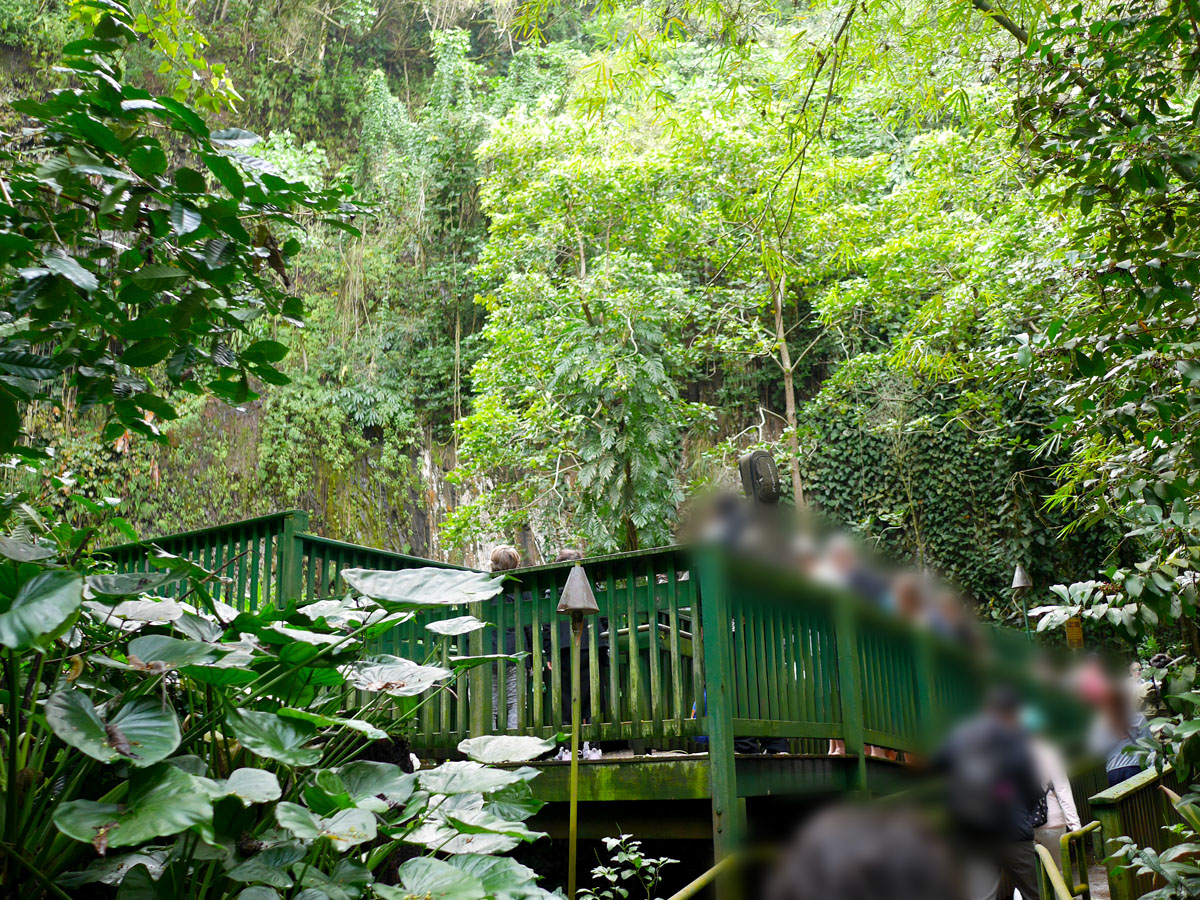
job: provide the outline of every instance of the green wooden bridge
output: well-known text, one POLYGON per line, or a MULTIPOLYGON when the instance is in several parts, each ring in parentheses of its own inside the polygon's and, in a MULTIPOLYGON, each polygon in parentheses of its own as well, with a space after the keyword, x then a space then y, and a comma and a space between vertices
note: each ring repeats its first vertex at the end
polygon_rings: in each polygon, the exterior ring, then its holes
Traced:
MULTIPOLYGON (((1059 726, 1077 730, 1084 713, 1072 700, 1044 687, 1030 676, 1031 647, 1023 633, 990 629, 986 653, 952 644, 835 591, 714 549, 670 547, 583 560, 600 609, 584 633, 585 741, 626 743, 633 752, 580 763, 581 835, 600 837, 637 823, 661 836, 711 839, 718 858, 741 844, 756 807, 835 794, 888 794, 912 785, 912 767, 889 757, 921 757, 951 722, 977 708, 983 689, 1000 679, 1021 686, 1059 726), (787 753, 768 755, 735 753, 736 739, 775 739, 786 742, 787 753), (843 741, 845 753, 830 755, 831 741, 843 741)), ((554 610, 573 562, 514 569, 504 593, 467 611, 497 628, 451 639, 446 654, 527 653, 525 660, 475 668, 455 688, 422 705, 412 733, 413 748, 426 759, 452 756, 462 738, 495 733, 552 736, 569 728, 569 685, 565 680, 566 627, 554 610), (515 703, 504 698, 515 681, 515 703)), ((149 568, 146 543, 191 559, 225 578, 215 596, 241 610, 288 600, 342 597, 347 589, 339 574, 345 568, 392 570, 445 564, 325 538, 308 532, 308 514, 290 511, 106 550, 121 572, 149 568)), ((463 614, 459 608, 433 610, 384 634, 375 650, 419 661, 433 649, 426 622, 463 614)), ((568 763, 546 762, 532 787, 547 804, 541 826, 554 833, 564 830, 568 763)), ((1104 784, 1093 769, 1081 773, 1075 796, 1087 799, 1104 784)), ((1106 824, 1107 831, 1122 825, 1119 816, 1106 824)))

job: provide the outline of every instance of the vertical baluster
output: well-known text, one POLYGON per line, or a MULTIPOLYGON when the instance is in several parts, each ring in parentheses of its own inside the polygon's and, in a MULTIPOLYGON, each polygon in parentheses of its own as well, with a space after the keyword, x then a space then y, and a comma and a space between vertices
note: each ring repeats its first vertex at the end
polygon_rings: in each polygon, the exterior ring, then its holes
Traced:
POLYGON ((532 716, 530 724, 536 733, 540 734, 546 723, 544 704, 545 672, 546 660, 544 656, 543 642, 543 631, 545 627, 545 603, 538 589, 535 576, 531 576, 530 585, 533 600, 530 609, 531 634, 530 645, 532 665, 532 716))
MULTIPOLYGON (((513 618, 514 648, 518 654, 527 651, 523 622, 527 614, 523 614, 523 610, 527 609, 536 603, 538 599, 532 590, 526 590, 525 578, 514 590, 513 618)), ((517 731, 524 734, 529 726, 527 711, 527 684, 526 661, 523 659, 515 664, 516 680, 517 731)))
POLYGON ((261 607, 260 587, 261 543, 261 528, 256 525, 251 528, 250 537, 251 541, 249 563, 250 567, 249 572, 249 610, 256 613, 261 607))
POLYGON ((706 716, 705 682, 706 684, 703 630, 703 621, 701 605, 703 601, 698 588, 698 576, 689 558, 688 578, 686 592, 686 600, 690 608, 692 640, 692 680, 693 700, 697 717, 706 716))
POLYGON ((784 712, 783 700, 785 691, 776 624, 778 605, 773 597, 771 603, 763 609, 763 631, 766 654, 765 666, 767 673, 768 692, 767 699, 768 717, 779 722, 787 718, 784 712))
POLYGON ((251 536, 248 528, 239 527, 237 531, 238 542, 237 549, 239 558, 237 564, 237 609, 248 612, 252 607, 246 594, 251 536))
POLYGON ((770 709, 770 692, 768 674, 766 665, 767 655, 765 643, 764 624, 765 605, 759 596, 753 595, 748 598, 747 613, 750 621, 749 636, 753 646, 751 661, 753 674, 751 680, 754 684, 754 694, 757 703, 756 718, 765 720, 771 718, 770 709))
POLYGON ((625 603, 627 618, 627 649, 629 673, 629 720, 632 724, 632 737, 641 737, 640 654, 638 646, 638 618, 636 606, 636 577, 632 562, 626 561, 622 566, 625 577, 626 594, 625 603))
POLYGON ((682 664, 680 648, 677 578, 676 565, 676 553, 668 554, 666 563, 668 618, 668 633, 670 668, 671 712, 678 728, 689 713, 684 708, 684 699, 682 695, 682 664))
POLYGON ((620 652, 618 632, 619 625, 615 581, 615 571, 612 563, 606 563, 604 569, 606 589, 602 608, 607 616, 607 652, 609 664, 609 719, 614 729, 614 738, 623 720, 622 711, 623 698, 621 689, 620 670, 620 652))
MULTIPOLYGON (((589 618, 586 623, 585 631, 586 645, 588 649, 588 664, 590 711, 589 721, 591 737, 600 740, 602 727, 600 723, 603 721, 600 702, 601 694, 599 635, 601 628, 601 617, 597 615, 589 618)), ((588 572, 590 582, 592 573, 588 572)))
POLYGON ((657 568, 650 559, 645 562, 646 572, 646 613, 648 621, 647 640, 647 658, 649 673, 649 684, 651 723, 651 733, 656 737, 661 737, 663 733, 663 681, 661 673, 661 664, 660 641, 658 623, 658 597, 657 568))

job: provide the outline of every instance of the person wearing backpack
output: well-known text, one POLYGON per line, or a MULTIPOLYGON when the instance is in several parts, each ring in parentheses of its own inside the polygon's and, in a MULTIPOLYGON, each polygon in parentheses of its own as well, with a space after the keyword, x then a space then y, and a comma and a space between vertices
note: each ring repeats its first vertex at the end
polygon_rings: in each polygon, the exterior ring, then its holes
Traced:
POLYGON ((1026 898, 1039 897, 1034 838, 1034 811, 1046 794, 1037 773, 1030 737, 1020 724, 1021 701, 1016 692, 1003 686, 990 692, 983 712, 957 726, 934 759, 935 770, 945 776, 946 804, 952 830, 959 842, 968 900, 997 900, 1002 876, 1026 898))

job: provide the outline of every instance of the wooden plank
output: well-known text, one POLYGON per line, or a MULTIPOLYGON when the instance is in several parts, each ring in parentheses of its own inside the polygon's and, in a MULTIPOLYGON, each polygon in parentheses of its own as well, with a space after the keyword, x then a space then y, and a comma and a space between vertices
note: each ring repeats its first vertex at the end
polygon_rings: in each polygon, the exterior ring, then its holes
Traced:
POLYGON ((727 638, 731 615, 725 588, 725 578, 720 561, 713 552, 700 554, 696 562, 700 580, 699 591, 702 602, 706 668, 707 714, 705 718, 709 740, 710 786, 712 800, 714 853, 717 859, 722 859, 740 850, 744 833, 741 808, 738 799, 733 725, 734 711, 734 665, 731 656, 732 644, 727 638))
POLYGON ((647 580, 645 597, 648 632, 647 660, 649 675, 649 692, 651 719, 651 734, 657 738, 661 738, 663 731, 663 681, 661 672, 660 643, 658 633, 658 610, 657 567, 646 562, 647 580))
POLYGON ((627 620, 626 624, 628 641, 629 691, 629 720, 636 725, 642 719, 640 688, 640 655, 637 642, 638 619, 636 605, 636 579, 631 562, 626 562, 623 567, 625 572, 627 620))
POLYGON ((866 768, 864 751, 862 695, 861 690, 861 673, 855 609, 848 604, 838 604, 835 608, 835 633, 837 653, 838 698, 840 702, 842 730, 847 756, 857 759, 851 785, 857 792, 865 792, 867 788, 866 768))
POLYGON ((676 558, 673 554, 668 557, 666 570, 668 581, 667 599, 668 607, 668 625, 669 629, 668 644, 670 663, 670 679, 672 698, 671 710, 674 718, 680 721, 691 713, 684 708, 683 686, 683 665, 680 651, 679 628, 680 630, 676 558))
POLYGON ((606 589, 602 608, 607 614, 607 653, 609 661, 609 714, 608 721, 615 725, 622 721, 621 711, 623 700, 619 679, 619 666, 620 652, 618 634, 618 626, 619 620, 616 614, 616 596, 614 568, 610 565, 605 567, 605 579, 606 589))
MULTIPOLYGON (((525 592, 518 586, 514 592, 513 617, 514 639, 514 650, 519 653, 527 651, 522 612, 540 601, 536 592, 528 592, 529 600, 525 601, 525 592)), ((527 668, 524 660, 515 664, 516 680, 517 731, 522 732, 529 726, 527 704, 527 668)))

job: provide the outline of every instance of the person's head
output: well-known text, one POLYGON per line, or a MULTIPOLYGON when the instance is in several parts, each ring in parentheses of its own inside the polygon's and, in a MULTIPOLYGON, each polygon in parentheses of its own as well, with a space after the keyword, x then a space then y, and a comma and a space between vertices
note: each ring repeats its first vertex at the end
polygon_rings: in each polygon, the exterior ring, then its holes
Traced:
POLYGON ((863 806, 837 808, 820 813, 805 826, 784 853, 766 888, 766 900, 964 900, 965 896, 951 854, 937 834, 916 815, 906 811, 863 806))
POLYGON ((843 535, 836 535, 828 541, 825 550, 825 555, 829 566, 833 571, 847 575, 859 566, 859 558, 858 549, 850 538, 843 535))
POLYGON ((582 552, 576 549, 568 548, 559 551, 554 560, 555 564, 565 562, 582 560, 584 557, 582 552))
POLYGON ((516 548, 508 545, 501 545, 492 550, 490 558, 490 568, 492 573, 503 572, 517 568, 520 564, 520 553, 516 548))
POLYGON ((1019 724, 1022 704, 1021 697, 1015 689, 1008 685, 998 685, 990 690, 985 701, 985 709, 988 714, 999 720, 1011 725, 1019 724))
POLYGON ((916 620, 920 618, 924 611, 924 592, 920 576, 913 573, 901 573, 894 577, 892 583, 892 592, 896 614, 905 619, 916 620))

